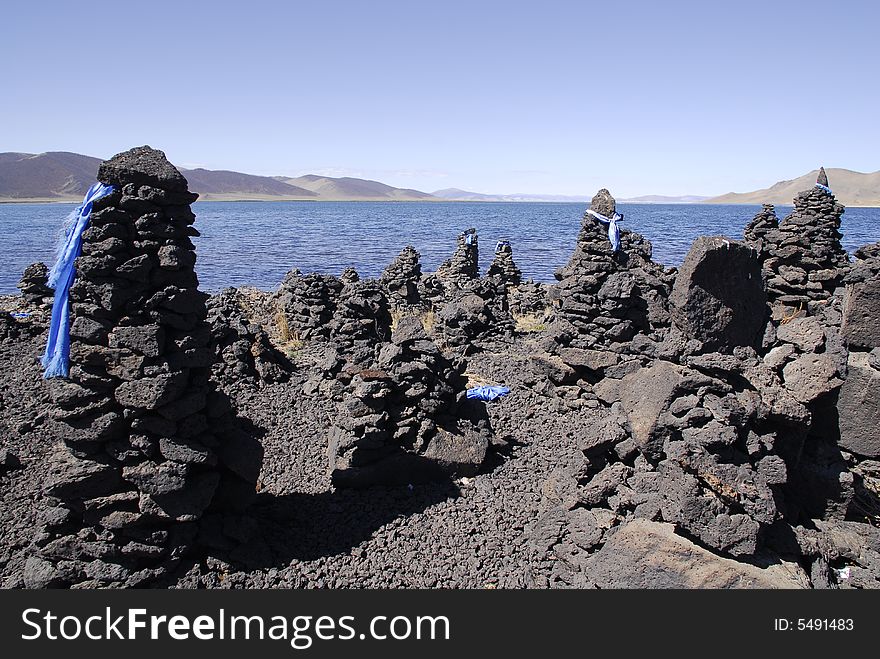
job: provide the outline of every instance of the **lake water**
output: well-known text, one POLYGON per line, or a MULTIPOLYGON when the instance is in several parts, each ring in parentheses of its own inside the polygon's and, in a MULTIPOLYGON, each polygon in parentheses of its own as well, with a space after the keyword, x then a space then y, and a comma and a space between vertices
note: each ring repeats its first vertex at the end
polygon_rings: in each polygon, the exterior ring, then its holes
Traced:
MULTIPOLYGON (((423 271, 432 271, 455 250, 457 233, 472 226, 477 228, 481 242, 481 265, 484 270, 491 260, 495 243, 500 237, 512 241, 515 260, 527 278, 552 282, 554 270, 567 262, 573 248, 586 204, 567 203, 387 202, 197 202, 194 207, 201 236, 194 241, 198 252, 197 270, 204 290, 215 291, 227 286, 253 285, 268 290, 275 289, 290 268, 335 274, 352 265, 364 277, 376 277, 404 246, 411 243, 421 252, 423 271)), ((672 266, 680 264, 694 239, 701 235, 723 235, 741 240, 744 225, 760 210, 758 206, 726 205, 671 205, 619 204, 619 209, 625 216, 623 227, 639 232, 654 243, 654 260, 672 266)), ((50 263, 63 219, 75 204, 0 204, 0 294, 12 294, 24 268, 35 260, 50 263)), ((843 217, 844 246, 849 250, 880 240, 880 208, 849 208, 843 217)), ((776 207, 781 219, 791 207, 776 207)))

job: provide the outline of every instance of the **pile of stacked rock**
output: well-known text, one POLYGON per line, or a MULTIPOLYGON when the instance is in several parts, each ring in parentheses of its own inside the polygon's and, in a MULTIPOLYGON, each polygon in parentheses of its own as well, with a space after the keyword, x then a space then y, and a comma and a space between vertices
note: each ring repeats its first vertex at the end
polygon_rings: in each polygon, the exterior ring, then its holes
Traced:
POLYGON ((746 230, 746 240, 761 253, 769 297, 771 302, 794 308, 807 308, 810 302, 827 300, 839 286, 848 263, 848 257, 841 245, 840 225, 844 207, 838 203, 827 186, 827 179, 824 168, 820 170, 818 184, 811 189, 800 193, 794 199, 794 211, 774 228, 774 216, 766 205, 746 230))
MULTIPOLYGON (((844 561, 857 567, 877 560, 869 541, 845 530, 844 526, 858 508, 860 487, 875 510, 880 483, 880 443, 877 386, 880 382, 880 353, 869 338, 851 341, 849 354, 841 327, 848 324, 839 297, 832 297, 802 313, 771 319, 763 282, 761 257, 747 246, 721 238, 698 238, 677 274, 669 300, 670 325, 661 344, 637 340, 642 358, 610 367, 590 388, 600 404, 580 426, 579 455, 544 484, 545 512, 530 531, 535 546, 551 547, 556 559, 547 565, 555 580, 581 586, 594 585, 600 560, 589 555, 604 543, 601 560, 621 566, 608 552, 661 551, 670 540, 646 538, 645 532, 674 529, 718 554, 753 559, 767 548, 805 557, 814 584, 836 585, 839 579, 833 568, 844 561), (846 543, 867 549, 858 555, 846 553, 846 543), (823 531, 809 530, 820 523, 823 531)), ((747 233, 753 246, 760 247, 759 239, 773 238, 772 209, 766 208, 747 233)), ((853 286, 873 276, 873 248, 864 248, 861 274, 853 277, 853 286)), ((810 235, 821 234, 830 216, 817 213, 800 230, 810 235)), ((854 335, 871 332, 853 311, 854 335)), ((834 264, 834 276, 821 281, 840 280, 846 269, 834 264)), ((802 213, 815 194, 799 194, 802 213)), ((634 583, 605 576, 599 585, 634 583)), ((817 194, 831 197, 823 188, 817 194)))
POLYGON ((329 335, 342 353, 350 356, 356 364, 371 360, 377 343, 387 340, 390 335, 391 319, 388 302, 381 284, 377 281, 368 280, 346 283, 339 294, 334 314, 328 325, 329 335))
POLYGON ((518 286, 522 280, 522 273, 513 260, 513 252, 511 244, 505 240, 501 240, 497 245, 494 258, 487 271, 486 276, 499 279, 504 285, 514 287, 518 286))
POLYGON ((21 291, 21 295, 24 301, 30 306, 36 306, 46 308, 51 308, 53 301, 53 292, 47 285, 48 268, 43 262, 38 262, 27 266, 17 287, 21 291))
POLYGON ((757 251, 762 261, 769 256, 768 250, 771 244, 766 237, 779 228, 779 221, 773 204, 763 204, 761 210, 747 225, 744 230, 744 241, 757 251))
POLYGON ((330 468, 334 484, 348 486, 363 486, 376 483, 406 484, 433 479, 443 474, 473 475, 484 461, 488 445, 488 428, 459 417, 466 384, 463 374, 464 364, 448 361, 425 333, 421 322, 414 316, 402 316, 389 341, 381 346, 373 363, 367 368, 347 366, 339 376, 345 386, 331 436, 329 451, 330 468))
POLYGON ((476 229, 470 228, 459 234, 457 247, 453 255, 439 266, 436 275, 450 291, 464 286, 470 281, 476 279, 479 275, 479 257, 478 238, 476 229))
POLYGON ((419 286, 422 276, 419 252, 413 246, 406 246, 383 272, 380 279, 387 292, 391 305, 396 308, 417 307, 421 306, 422 302, 419 290, 419 286))
POLYGON ((547 286, 539 282, 535 282, 530 279, 509 290, 508 291, 508 306, 511 313, 519 316, 543 314, 548 311, 549 305, 547 286))
POLYGON ((192 195, 183 176, 168 162, 162 152, 140 146, 101 164, 97 179, 117 189, 94 203, 90 226, 83 235, 82 256, 76 260, 77 278, 70 292, 72 325, 69 379, 49 379, 54 430, 62 440, 52 457, 45 492, 50 503, 35 541, 38 552, 28 561, 28 585, 136 585, 159 575, 196 541, 200 518, 209 510, 226 510, 245 505, 252 499, 262 458, 262 447, 236 427, 227 400, 210 387, 210 329, 206 322, 205 295, 199 292, 194 266, 192 195))
POLYGON ((347 267, 340 275, 340 280, 343 284, 343 285, 356 283, 356 282, 360 281, 360 276, 358 272, 352 267, 347 267))
POLYGON ((284 358, 272 345, 268 335, 261 326, 248 319, 238 299, 238 291, 232 287, 210 298, 207 303, 207 318, 211 334, 210 348, 212 356, 212 378, 224 388, 237 386, 242 383, 277 382, 286 379, 288 366, 284 358))
POLYGON ((314 273, 305 275, 295 268, 285 276, 276 294, 276 305, 286 324, 284 339, 293 337, 303 340, 319 337, 327 337, 329 333, 328 324, 334 314, 338 296, 343 286, 343 282, 333 276, 314 273))
MULTIPOLYGON (((550 329, 557 345, 589 349, 600 347, 619 352, 630 351, 629 343, 637 333, 652 335, 652 330, 669 324, 664 300, 668 297, 672 275, 651 261, 652 245, 639 234, 621 230, 621 248, 615 252, 608 238, 606 226, 586 212, 575 250, 568 264, 555 273, 558 283, 550 290, 550 299, 557 310, 557 320, 550 329)), ((590 210, 611 218, 617 210, 615 200, 605 188, 593 197, 590 210)))
POLYGON ((450 299, 436 314, 437 327, 436 332, 446 346, 463 348, 465 353, 481 348, 489 343, 508 340, 513 336, 514 321, 509 311, 507 299, 507 288, 503 282, 494 278, 483 278, 473 280, 453 292, 450 299))

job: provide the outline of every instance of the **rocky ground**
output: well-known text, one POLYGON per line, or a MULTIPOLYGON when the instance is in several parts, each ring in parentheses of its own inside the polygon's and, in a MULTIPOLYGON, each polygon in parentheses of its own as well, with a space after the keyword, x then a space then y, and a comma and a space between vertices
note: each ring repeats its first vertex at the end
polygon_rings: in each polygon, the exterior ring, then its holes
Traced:
MULTIPOLYGON (((839 244, 840 207, 825 183, 796 197, 794 213, 780 222, 768 206, 746 227, 744 242, 701 237, 678 271, 652 262, 650 242, 627 230, 614 250, 602 225, 586 214, 575 251, 553 287, 522 281, 510 244, 499 244, 490 272, 479 275, 477 232, 464 230, 453 255, 434 273, 421 273, 418 252, 407 246, 378 280, 290 272, 277 292, 231 289, 205 299, 197 290, 187 181, 156 151, 141 147, 104 163, 98 178, 118 189, 96 207, 72 292, 73 344, 69 379, 44 381, 40 365, 52 302, 44 265, 25 270, 19 295, 1 299, 0 332, 0 576, 5 587, 418 587, 481 588, 660 587, 873 588, 880 585, 880 349, 874 320, 880 312, 880 246, 862 247, 852 264, 839 244), (490 402, 469 399, 468 388, 504 384, 511 392, 490 402)), ((609 218, 615 211, 614 198, 602 189, 590 209, 609 218)))

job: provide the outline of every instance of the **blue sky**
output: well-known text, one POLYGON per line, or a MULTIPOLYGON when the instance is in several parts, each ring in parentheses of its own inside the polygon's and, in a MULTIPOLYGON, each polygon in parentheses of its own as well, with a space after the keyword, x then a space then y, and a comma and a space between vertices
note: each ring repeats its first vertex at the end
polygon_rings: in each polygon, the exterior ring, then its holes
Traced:
POLYGON ((620 197, 642 194, 714 194, 755 189, 823 165, 869 171, 880 169, 878 3, 864 1, 614 2, 347 1, 151 2, 31 2, 5 3, 0 30, 0 151, 72 151, 104 157, 144 142, 163 149, 176 164, 270 175, 317 173, 375 178, 397 186, 431 190, 448 187, 500 193, 590 194, 603 185, 620 197))

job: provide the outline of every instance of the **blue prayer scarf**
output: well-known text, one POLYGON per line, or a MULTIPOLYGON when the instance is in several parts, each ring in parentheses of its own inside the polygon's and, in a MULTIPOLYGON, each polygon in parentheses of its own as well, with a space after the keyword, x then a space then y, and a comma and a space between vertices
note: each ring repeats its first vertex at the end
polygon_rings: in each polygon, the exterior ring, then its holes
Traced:
POLYGON ((55 291, 47 345, 42 361, 45 379, 69 376, 70 330, 70 313, 69 292, 76 276, 74 262, 80 253, 83 233, 88 226, 93 202, 113 192, 114 187, 95 182, 87 192, 81 205, 70 214, 65 221, 65 236, 59 244, 55 263, 48 275, 48 286, 55 291))
POLYGON ((608 225, 608 237, 614 252, 618 251, 620 248, 620 231, 617 222, 623 219, 623 216, 615 212, 611 218, 606 217, 589 208, 586 212, 601 222, 608 225))
POLYGON ((484 401, 491 401, 510 392, 510 388, 499 386, 482 386, 473 388, 467 390, 466 397, 469 399, 476 399, 484 401))
POLYGON ((833 194, 831 189, 830 188, 830 187, 824 185, 817 182, 815 186, 828 193, 829 194, 833 194))

